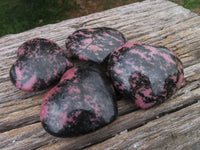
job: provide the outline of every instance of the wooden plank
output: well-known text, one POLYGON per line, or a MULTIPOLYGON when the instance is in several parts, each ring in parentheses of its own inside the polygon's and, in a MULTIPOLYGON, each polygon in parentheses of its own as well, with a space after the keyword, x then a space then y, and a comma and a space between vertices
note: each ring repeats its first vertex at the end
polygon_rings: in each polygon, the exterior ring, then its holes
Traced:
POLYGON ((40 148, 42 149, 46 149, 46 150, 51 148, 54 149, 80 149, 86 146, 91 145, 97 143, 121 133, 122 132, 128 130, 133 130, 143 125, 152 120, 154 120, 163 116, 170 113, 175 112, 178 110, 185 108, 186 106, 183 101, 186 103, 191 100, 190 94, 195 95, 197 96, 193 102, 196 103, 200 98, 199 94, 200 90, 198 87, 198 91, 193 91, 194 93, 187 93, 190 95, 184 96, 182 96, 177 99, 170 100, 169 103, 165 103, 152 109, 146 110, 138 110, 123 116, 118 117, 118 119, 114 122, 106 127, 99 130, 93 133, 83 136, 79 137, 72 141, 68 141, 68 139, 60 141, 54 144, 40 148), (179 101, 179 104, 177 104, 177 101, 179 101))
POLYGON ((89 150, 104 149, 109 150, 116 149, 120 150, 129 149, 134 149, 141 150, 145 149, 147 150, 174 149, 172 150, 179 149, 188 148, 188 145, 192 145, 198 141, 200 136, 200 103, 195 103, 195 104, 174 113, 148 123, 141 127, 136 129, 120 135, 116 135, 116 136, 106 141, 99 144, 85 149, 89 150))
POLYGON ((41 149, 48 149, 52 148, 53 149, 56 147, 60 149, 68 148, 69 149, 79 149, 85 146, 98 142, 102 141, 119 133, 125 130, 133 129, 146 123, 150 120, 153 120, 159 117, 162 117, 162 115, 170 113, 172 111, 176 111, 183 108, 189 104, 188 102, 192 103, 196 103, 200 98, 200 87, 199 89, 200 81, 198 80, 190 84, 184 85, 187 86, 183 88, 176 94, 180 95, 180 96, 154 108, 147 110, 138 110, 120 117, 114 122, 110 125, 102 129, 90 134, 76 138, 66 139, 61 139, 55 138, 49 135, 44 131, 39 123, 12 130, 7 132, 5 132, 0 135, 0 139, 1 143, 5 143, 9 140, 12 141, 16 141, 11 144, 7 145, 7 149, 13 149, 13 147, 16 149, 21 149, 18 147, 14 147, 17 145, 14 143, 24 143, 24 149, 28 149, 31 147, 39 146, 49 144, 50 146, 46 147, 46 146, 41 149), (32 129, 35 125, 38 133, 40 130, 40 136, 33 135, 32 129), (35 138, 37 139, 37 144, 29 142, 35 138), (184 92, 187 90, 192 90, 189 92, 184 92), (15 133, 22 133, 20 135, 15 133), (51 144, 56 141, 54 145, 51 144), (185 94, 180 94, 183 92, 185 94), (26 137, 26 140, 23 138, 26 137))
MULTIPOLYGON (((160 134, 158 141, 152 134, 142 133, 142 129, 147 128, 147 131, 154 128, 154 122, 160 123, 165 130, 168 126, 168 132, 183 137, 183 134, 191 135, 193 133, 198 134, 189 126, 187 130, 179 134, 181 127, 175 132, 166 118, 177 118, 174 124, 175 127, 185 121, 188 126, 191 121, 196 123, 190 126, 197 130, 199 125, 195 121, 199 119, 197 114, 199 107, 199 103, 197 103, 200 98, 200 38, 200 17, 184 8, 166 0, 147 0, 143 2, 132 4, 74 19, 67 20, 59 23, 40 27, 19 34, 9 35, 0 38, 0 130, 0 149, 80 149, 94 145, 90 149, 100 148, 105 145, 111 148, 110 144, 116 141, 115 147, 117 148, 117 143, 126 136, 131 140, 136 142, 133 136, 136 132, 139 139, 145 138, 143 140, 145 147, 136 144, 137 148, 146 149, 152 148, 157 149, 163 146, 173 150, 173 144, 168 145, 162 140, 166 140, 172 143, 170 134, 164 133, 159 130, 160 134), (76 30, 82 28, 99 27, 104 26, 115 28, 123 32, 129 41, 138 41, 153 45, 163 45, 173 50, 181 59, 183 63, 185 71, 185 78, 182 87, 171 99, 160 105, 148 110, 139 110, 132 102, 125 100, 118 101, 118 105, 119 115, 118 119, 111 124, 97 131, 80 137, 63 139, 54 137, 44 131, 39 121, 39 114, 41 102, 44 95, 48 90, 30 93, 21 91, 15 88, 10 81, 9 76, 9 70, 13 62, 17 59, 16 52, 18 47, 27 40, 37 37, 41 37, 53 40, 59 44, 65 50, 64 42, 67 36, 76 30), (191 112, 191 119, 189 119, 190 114, 183 118, 181 115, 191 112), (120 135, 123 131, 127 131, 127 133, 120 135), (153 137, 148 143, 147 139, 153 137), (153 140, 157 140, 155 145, 153 140), (194 112, 190 111, 194 108, 194 112)), ((181 138, 177 137, 175 145, 182 149, 192 144, 191 140, 186 138, 181 143, 181 138)), ((120 148, 135 148, 128 141, 124 140, 120 148)), ((193 143, 200 142, 200 139, 194 138, 193 143)), ((157 125, 154 130, 158 129, 157 125)))

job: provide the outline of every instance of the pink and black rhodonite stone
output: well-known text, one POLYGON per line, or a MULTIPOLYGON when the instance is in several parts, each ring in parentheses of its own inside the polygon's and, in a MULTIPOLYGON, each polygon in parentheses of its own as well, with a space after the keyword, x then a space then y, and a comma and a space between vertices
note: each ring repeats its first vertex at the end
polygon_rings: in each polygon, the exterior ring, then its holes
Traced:
POLYGON ((117 90, 125 96, 127 96, 135 101, 138 106, 145 109, 153 106, 157 104, 162 102, 174 94, 181 86, 182 81, 184 76, 182 63, 178 57, 171 51, 165 47, 158 47, 134 42, 125 44, 117 49, 111 53, 108 63, 108 69, 114 84, 117 90))
POLYGON ((37 38, 28 41, 24 43, 19 47, 18 52, 18 59, 12 66, 10 70, 10 76, 11 80, 16 87, 22 90, 27 91, 36 91, 44 89, 48 87, 56 82, 58 82, 65 71, 72 67, 72 63, 68 60, 65 53, 57 44, 52 41, 45 39, 37 38))
POLYGON ((79 67, 75 68, 72 68, 65 73, 58 84, 46 94, 44 98, 42 103, 40 115, 40 119, 45 130, 51 134, 58 137, 72 137, 82 135, 86 133, 94 131, 108 124, 116 119, 117 115, 117 107, 115 95, 112 85, 110 81, 104 73, 97 69, 92 67, 79 67))
POLYGON ((71 56, 78 58, 82 60, 95 62, 99 64, 103 62, 104 62, 109 54, 114 50, 125 43, 126 43, 126 40, 122 33, 114 29, 105 27, 100 27, 102 28, 98 28, 84 29, 78 30, 71 34, 66 40, 66 47, 68 51, 73 55, 71 56))

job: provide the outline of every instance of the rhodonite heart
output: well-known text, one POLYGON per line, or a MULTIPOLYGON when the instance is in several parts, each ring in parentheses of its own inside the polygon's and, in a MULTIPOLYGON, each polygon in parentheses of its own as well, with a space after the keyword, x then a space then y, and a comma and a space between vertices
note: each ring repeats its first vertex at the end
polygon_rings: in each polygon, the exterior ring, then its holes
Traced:
POLYGON ((46 39, 37 38, 28 41, 24 43, 20 46, 18 50, 18 54, 19 58, 18 59, 12 66, 10 70, 10 76, 11 80, 16 87, 22 90, 27 91, 36 91, 41 90, 47 88, 52 85, 59 81, 64 72, 73 66, 71 62, 68 59, 65 52, 54 42, 46 39))
POLYGON ((42 103, 40 115, 40 119, 45 130, 51 134, 55 136, 62 137, 70 137, 82 135, 86 133, 94 131, 108 124, 117 118, 117 107, 115 95, 112 85, 110 81, 105 74, 98 69, 91 67, 78 67, 76 68, 72 68, 65 73, 58 84, 46 94, 44 98, 42 103))
POLYGON ((104 27, 98 27, 100 28, 82 29, 78 30, 71 34, 66 40, 66 47, 68 52, 72 54, 72 56, 81 59, 81 60, 90 61, 100 64, 106 61, 110 53, 121 45, 123 45, 126 41, 126 40, 123 34, 115 29, 104 27))
POLYGON ((174 94, 181 86, 183 79, 183 67, 181 62, 177 55, 165 47, 153 46, 148 45, 134 42, 130 43, 126 43, 111 53, 109 58, 108 65, 108 70, 110 74, 114 84, 117 90, 124 95, 135 101, 136 105, 142 108, 149 108, 157 104, 162 102, 174 94))

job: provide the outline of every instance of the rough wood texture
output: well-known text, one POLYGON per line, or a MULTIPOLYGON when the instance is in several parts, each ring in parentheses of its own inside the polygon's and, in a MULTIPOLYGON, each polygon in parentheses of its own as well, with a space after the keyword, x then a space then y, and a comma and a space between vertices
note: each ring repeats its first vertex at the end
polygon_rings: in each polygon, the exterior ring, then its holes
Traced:
POLYGON ((143 149, 147 150, 158 149, 188 149, 192 145, 200 142, 200 102, 199 104, 200 96, 200 17, 184 8, 166 0, 148 0, 143 2, 124 6, 78 18, 65 21, 56 24, 48 25, 31 30, 18 34, 5 36, 0 39, 0 134, 0 149, 16 150, 27 149, 40 149, 44 150, 65 149, 80 149, 84 148, 89 149, 143 149), (133 104, 126 100, 122 100, 118 101, 119 116, 118 119, 109 125, 95 132, 80 137, 63 139, 54 137, 44 131, 39 121, 39 114, 41 102, 45 92, 49 90, 32 93, 23 92, 14 87, 10 81, 9 76, 9 70, 11 66, 17 58, 16 53, 18 47, 27 40, 37 37, 41 37, 50 39, 58 43, 61 47, 65 49, 64 42, 67 36, 79 28, 100 27, 105 26, 115 28, 123 32, 129 41, 138 41, 153 45, 160 45, 165 46, 174 51, 181 59, 183 63, 185 71, 184 82, 180 90, 174 96, 164 103, 148 110, 143 110, 139 109, 133 104))

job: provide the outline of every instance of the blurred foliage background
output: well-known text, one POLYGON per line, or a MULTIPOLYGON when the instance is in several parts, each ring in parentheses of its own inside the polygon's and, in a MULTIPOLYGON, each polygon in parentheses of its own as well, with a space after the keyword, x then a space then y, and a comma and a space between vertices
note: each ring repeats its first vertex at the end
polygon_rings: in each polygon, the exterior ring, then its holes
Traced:
MULTIPOLYGON (((100 0, 102 1, 94 0, 0 0, 0 37, 8 34, 12 34, 22 32, 29 29, 47 24, 59 22, 68 19, 78 17, 92 13, 101 11, 116 7, 123 5, 141 1, 143 0, 100 0)), ((189 9, 199 14, 200 14, 200 0, 170 0, 181 5, 184 7, 189 9)))

